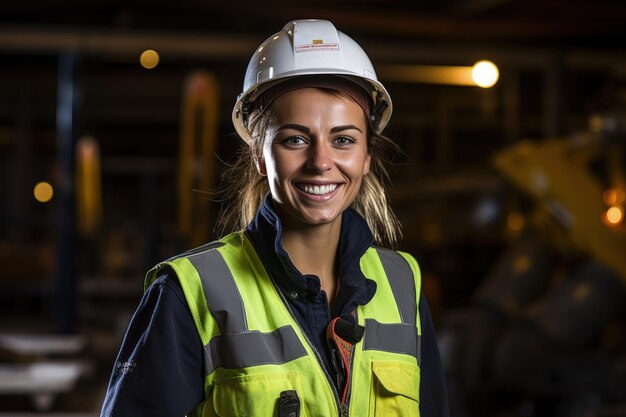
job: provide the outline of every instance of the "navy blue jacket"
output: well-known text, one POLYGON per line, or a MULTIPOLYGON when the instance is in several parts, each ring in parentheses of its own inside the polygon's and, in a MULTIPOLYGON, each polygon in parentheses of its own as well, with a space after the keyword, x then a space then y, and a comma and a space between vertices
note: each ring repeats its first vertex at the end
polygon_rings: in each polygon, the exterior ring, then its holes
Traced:
MULTIPOLYGON (((113 370, 102 411, 102 416, 184 416, 204 399, 203 347, 181 288, 172 272, 165 271, 146 291, 130 323, 113 370)), ((343 213, 339 249, 339 265, 340 287, 331 308, 316 276, 301 274, 295 267, 281 244, 282 226, 267 198, 255 218, 246 231, 270 275, 275 279, 297 321, 323 357, 327 369, 331 370, 329 349, 324 337, 327 325, 333 317, 341 316, 349 319, 356 306, 367 303, 375 294, 376 284, 362 275, 358 263, 361 256, 373 243, 373 237, 365 221, 351 209, 343 213)), ((422 327, 422 354, 420 396, 421 417, 435 417, 448 416, 447 391, 430 313, 423 295, 418 303, 422 327)))

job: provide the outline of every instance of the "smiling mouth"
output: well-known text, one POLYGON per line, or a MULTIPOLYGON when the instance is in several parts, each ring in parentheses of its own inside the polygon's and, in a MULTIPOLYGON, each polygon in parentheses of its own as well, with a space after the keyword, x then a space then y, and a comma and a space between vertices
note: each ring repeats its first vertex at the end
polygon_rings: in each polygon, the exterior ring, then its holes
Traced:
POLYGON ((337 188, 338 184, 334 184, 318 185, 300 184, 296 184, 297 188, 298 188, 306 193, 316 195, 323 195, 328 194, 334 192, 337 188))

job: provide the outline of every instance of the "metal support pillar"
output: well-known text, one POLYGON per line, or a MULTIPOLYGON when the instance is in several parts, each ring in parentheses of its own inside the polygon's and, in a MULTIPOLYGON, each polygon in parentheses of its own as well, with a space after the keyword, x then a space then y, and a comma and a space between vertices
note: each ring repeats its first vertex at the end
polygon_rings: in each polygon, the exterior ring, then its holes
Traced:
POLYGON ((75 52, 61 52, 58 59, 57 111, 58 169, 59 175, 56 196, 58 222, 57 239, 57 271, 55 300, 56 326, 59 333, 69 334, 75 332, 76 306, 77 302, 76 291, 74 197, 74 152, 76 136, 77 106, 77 85, 76 80, 77 58, 75 52))
POLYGON ((32 234, 32 189, 34 185, 33 180, 34 176, 33 171, 33 103, 31 83, 26 77, 19 77, 19 95, 17 109, 16 137, 13 147, 11 171, 6 173, 13 179, 8 183, 9 189, 9 219, 6 223, 9 231, 8 235, 9 241, 18 244, 22 244, 28 241, 28 237, 32 234))
POLYGON ((147 265, 155 265, 159 260, 158 246, 159 230, 159 197, 160 193, 159 186, 159 179, 156 173, 144 173, 141 178, 141 200, 144 234, 146 241, 146 261, 147 265))
POLYGON ((544 74, 544 109, 543 132, 543 136, 554 138, 563 135, 563 93, 562 89, 563 79, 563 73, 562 69, 563 65, 561 52, 555 50, 552 55, 544 74))

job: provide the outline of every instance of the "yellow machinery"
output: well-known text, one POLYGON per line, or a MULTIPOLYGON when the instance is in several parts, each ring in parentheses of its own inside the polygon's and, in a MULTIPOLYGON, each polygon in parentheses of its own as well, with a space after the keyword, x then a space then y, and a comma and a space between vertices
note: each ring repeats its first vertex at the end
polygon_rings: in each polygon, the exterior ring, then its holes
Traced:
POLYGON ((623 354, 615 358, 607 357, 606 351, 623 352, 623 325, 611 326, 623 320, 626 302, 626 226, 624 220, 625 181, 624 164, 625 129, 618 129, 617 120, 596 119, 596 130, 566 138, 521 141, 493 156, 492 163, 503 176, 532 200, 533 204, 525 230, 505 248, 473 294, 469 305, 447 313, 438 331, 441 352, 448 379, 451 409, 481 410, 478 415, 512 415, 529 406, 528 415, 556 415, 563 416, 594 415, 603 406, 623 410, 623 399, 614 394, 615 381, 623 380, 623 354))
POLYGON ((76 184, 77 218, 77 229, 80 236, 86 238, 94 238, 100 229, 102 217, 102 194, 100 160, 100 150, 99 145, 96 139, 90 136, 83 136, 77 141, 76 148, 76 174, 75 178, 76 184))
POLYGON ((545 140, 540 142, 522 141, 510 148, 496 154, 493 158, 494 165, 505 177, 531 197, 536 204, 537 209, 533 214, 532 222, 562 250, 582 252, 616 272, 626 285, 626 225, 624 221, 624 197, 626 176, 624 175, 623 142, 609 140, 601 133, 588 133, 566 139, 545 140))
POLYGON ((210 226, 210 198, 214 181, 215 165, 215 150, 216 146, 219 116, 218 89, 216 80, 212 75, 206 72, 197 72, 189 75, 184 88, 178 166, 178 210, 179 232, 190 248, 207 242, 210 226))

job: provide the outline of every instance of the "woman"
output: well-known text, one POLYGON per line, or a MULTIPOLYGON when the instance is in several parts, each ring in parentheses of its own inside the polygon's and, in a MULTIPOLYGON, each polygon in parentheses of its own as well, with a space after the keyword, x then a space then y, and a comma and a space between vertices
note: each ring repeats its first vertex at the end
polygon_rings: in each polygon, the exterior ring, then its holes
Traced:
POLYGON ((225 174, 229 183, 222 224, 234 224, 239 231, 156 266, 147 276, 147 290, 124 339, 105 399, 102 415, 294 416, 447 416, 445 384, 427 304, 421 295, 418 265, 410 255, 374 246, 374 242, 394 247, 398 236, 398 223, 386 201, 383 182, 386 175, 384 155, 391 142, 380 134, 391 116, 391 100, 362 49, 328 21, 302 20, 291 22, 261 45, 250 60, 243 89, 233 111, 233 124, 246 144, 236 164, 225 174))

